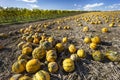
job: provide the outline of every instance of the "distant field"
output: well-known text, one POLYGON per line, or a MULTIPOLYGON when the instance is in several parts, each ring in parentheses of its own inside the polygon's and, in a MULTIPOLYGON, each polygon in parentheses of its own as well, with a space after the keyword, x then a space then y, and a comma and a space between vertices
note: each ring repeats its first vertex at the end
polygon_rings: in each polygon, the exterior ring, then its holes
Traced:
POLYGON ((78 14, 88 12, 86 11, 75 11, 61 10, 46 10, 32 9, 33 10, 18 8, 2 8, 1 6, 0 11, 0 24, 5 24, 16 23, 20 23, 34 21, 43 20, 57 18, 61 17, 70 16, 78 14))

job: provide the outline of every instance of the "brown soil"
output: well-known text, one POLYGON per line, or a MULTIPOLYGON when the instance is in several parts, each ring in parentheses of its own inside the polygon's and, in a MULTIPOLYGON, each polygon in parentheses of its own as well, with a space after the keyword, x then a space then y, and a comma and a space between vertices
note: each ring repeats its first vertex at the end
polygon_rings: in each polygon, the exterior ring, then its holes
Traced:
MULTIPOLYGON (((83 40, 85 36, 95 35, 99 35, 102 41, 101 45, 100 43, 98 49, 103 53, 104 53, 108 50, 112 50, 115 51, 120 52, 120 27, 117 27, 111 28, 107 25, 110 23, 105 23, 96 25, 88 24, 85 22, 81 20, 80 20, 77 22, 73 21, 76 19, 69 19, 71 20, 67 20, 59 25, 63 26, 67 25, 70 26, 70 30, 57 30, 57 28, 58 24, 54 24, 49 27, 51 28, 47 28, 47 29, 43 31, 47 34, 54 34, 54 35, 57 39, 61 39, 65 36, 67 36, 69 40, 69 43, 73 43, 78 48, 82 48, 87 52, 85 53, 91 54, 92 50, 89 47, 89 45, 84 43, 83 40), (90 31, 86 33, 83 33, 82 30, 83 26, 88 26, 90 27, 90 31), (107 33, 101 33, 101 28, 103 27, 107 27, 109 28, 109 32, 107 33), (84 25, 80 27, 78 25, 80 22, 84 25)), ((87 56, 90 56, 84 59, 81 59, 75 62, 76 70, 70 73, 65 73, 63 70, 59 69, 58 73, 54 74, 50 73, 51 77, 51 80, 120 80, 120 66, 119 62, 110 62, 110 61, 106 59, 101 62, 95 61, 92 59, 90 55, 87 56)), ((1 43, 4 47, 4 49, 0 50, 0 80, 8 80, 13 74, 11 71, 11 67, 13 63, 17 60, 17 58, 20 53, 16 46, 20 42, 21 34, 18 32, 20 28, 26 27, 31 24, 37 24, 47 22, 51 22, 54 20, 45 20, 47 21, 42 21, 30 23, 18 24, 12 25, 8 25, 0 26, 0 33, 10 33, 9 37, 4 39, 2 38, 0 38, 0 45, 1 43)), ((115 24, 118 25, 118 23, 115 24)), ((60 55, 63 56, 65 55, 60 55)), ((102 19, 101 20, 102 22, 102 19)))

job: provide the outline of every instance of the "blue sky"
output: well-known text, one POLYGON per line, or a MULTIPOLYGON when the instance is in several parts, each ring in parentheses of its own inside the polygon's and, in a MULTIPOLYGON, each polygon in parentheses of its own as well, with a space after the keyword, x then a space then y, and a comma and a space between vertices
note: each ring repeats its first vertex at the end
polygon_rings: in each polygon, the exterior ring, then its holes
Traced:
POLYGON ((0 0, 0 6, 5 7, 13 7, 26 8, 31 9, 35 8, 44 9, 50 9, 65 10, 120 10, 120 0, 0 0))

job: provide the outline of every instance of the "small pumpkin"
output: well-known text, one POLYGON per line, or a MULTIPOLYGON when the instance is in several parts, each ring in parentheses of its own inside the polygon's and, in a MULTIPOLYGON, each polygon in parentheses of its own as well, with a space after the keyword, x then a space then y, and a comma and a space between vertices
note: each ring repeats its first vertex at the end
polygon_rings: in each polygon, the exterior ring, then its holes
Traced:
POLYGON ((91 39, 92 43, 96 43, 97 44, 101 42, 101 41, 100 37, 96 36, 92 38, 91 39))
POLYGON ((69 52, 71 53, 75 53, 77 49, 76 49, 75 45, 71 44, 68 48, 69 52))
POLYGON ((87 26, 86 26, 83 28, 83 32, 88 32, 89 31, 89 27, 87 26))
POLYGON ((12 72, 16 73, 20 73, 24 71, 25 71, 25 67, 27 62, 25 59, 21 59, 17 61, 12 65, 12 72))
POLYGON ((90 43, 90 48, 94 50, 97 48, 97 44, 95 43, 90 43))
POLYGON ((42 46, 38 46, 40 47, 36 47, 33 51, 32 54, 33 58, 39 59, 43 59, 41 58, 45 57, 46 53, 46 51, 44 47, 42 46))
POLYGON ((55 62, 51 62, 48 64, 48 68, 49 72, 54 73, 58 71, 58 64, 55 62))
POLYGON ((88 37, 85 37, 84 40, 85 43, 90 43, 91 41, 92 40, 88 37))
POLYGON ((57 58, 57 54, 55 50, 49 50, 48 52, 47 50, 46 58, 48 62, 52 62, 56 60, 57 58))
POLYGON ((49 73, 43 70, 38 71, 33 77, 33 80, 50 80, 50 76, 49 73))
POLYGON ((68 41, 67 37, 65 37, 62 39, 62 43, 66 43, 68 41))
POLYGON ((79 49, 78 51, 77 49, 77 53, 78 57, 83 58, 87 57, 86 56, 86 54, 84 50, 83 49, 79 49))
POLYGON ((104 33, 108 32, 108 28, 102 28, 101 32, 102 30, 102 33, 104 33))
POLYGON ((37 59, 32 59, 28 61, 26 65, 26 71, 30 73, 34 73, 38 71, 40 68, 41 64, 39 60, 37 59))
POLYGON ((38 38, 34 38, 33 43, 38 44, 39 43, 39 39, 38 38))
POLYGON ((63 62, 63 67, 64 71, 68 72, 72 72, 75 68, 74 61, 71 59, 70 58, 66 58, 63 62))
POLYGON ((47 41, 46 41, 41 44, 39 45, 43 46, 46 50, 48 50, 52 49, 53 46, 51 45, 53 44, 47 41))
POLYGON ((55 47, 58 52, 59 53, 63 51, 64 49, 64 47, 62 43, 57 43, 55 47))
POLYGON ((92 56, 95 61, 101 61, 103 58, 103 53, 102 55, 100 51, 96 51, 92 53, 92 56))

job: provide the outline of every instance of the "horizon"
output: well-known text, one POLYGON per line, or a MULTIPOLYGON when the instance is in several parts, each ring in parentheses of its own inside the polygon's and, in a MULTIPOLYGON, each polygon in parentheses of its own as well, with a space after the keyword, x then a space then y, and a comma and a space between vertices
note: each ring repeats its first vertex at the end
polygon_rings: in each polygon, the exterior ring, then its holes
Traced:
POLYGON ((100 1, 96 0, 90 0, 92 1, 86 0, 87 1, 81 0, 69 0, 69 3, 68 0, 47 0, 49 1, 45 0, 0 0, 0 6, 4 8, 11 7, 20 8, 35 9, 50 10, 65 10, 80 11, 78 10, 83 11, 113 11, 120 10, 120 0, 116 0, 112 1, 108 0, 98 0, 100 1))

